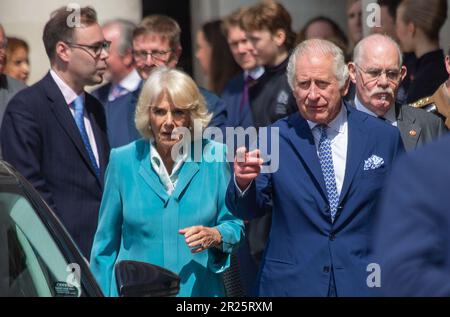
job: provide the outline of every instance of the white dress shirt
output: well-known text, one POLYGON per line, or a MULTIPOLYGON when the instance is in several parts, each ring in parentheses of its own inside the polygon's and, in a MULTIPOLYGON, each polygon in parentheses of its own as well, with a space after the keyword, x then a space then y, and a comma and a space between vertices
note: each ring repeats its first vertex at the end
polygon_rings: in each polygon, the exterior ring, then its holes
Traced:
MULTIPOLYGON (((348 129, 347 112, 345 107, 343 104, 339 113, 328 125, 327 132, 328 137, 331 141, 332 157, 337 189, 338 195, 340 195, 342 188, 345 176, 348 142, 348 129)), ((320 130, 317 123, 307 121, 313 135, 317 152, 318 154, 318 147, 320 139, 320 130)))
POLYGON ((170 175, 167 170, 162 159, 157 151, 155 146, 151 140, 150 142, 150 162, 153 169, 157 174, 161 182, 165 188, 168 195, 171 195, 175 188, 178 178, 180 170, 183 164, 186 160, 188 156, 187 153, 181 154, 183 155, 178 155, 174 163, 172 171, 170 175))
POLYGON ((129 73, 118 85, 111 85, 111 86, 108 97, 108 101, 112 101, 117 98, 113 94, 113 90, 114 90, 116 86, 120 86, 122 89, 120 95, 121 96, 134 91, 137 89, 142 80, 137 71, 135 69, 129 73))
MULTIPOLYGON (((386 113, 383 117, 384 119, 392 125, 396 127, 397 127, 397 121, 395 111, 395 106, 392 106, 386 113)), ((374 117, 378 117, 378 115, 374 113, 363 105, 359 100, 355 94, 355 98, 354 102, 356 107, 356 109, 369 115, 374 117)))
POLYGON ((251 76, 252 79, 256 80, 260 78, 264 73, 265 71, 264 67, 260 66, 258 66, 250 70, 245 70, 244 73, 244 78, 248 78, 248 76, 251 76))
MULTIPOLYGON (((63 95, 66 102, 69 106, 70 112, 75 119, 75 111, 73 103, 78 96, 57 74, 54 70, 50 70, 50 73, 53 79, 56 83, 58 87, 63 95)), ((84 111, 84 122, 91 148, 94 154, 96 160, 97 166, 100 166, 99 162, 99 158, 98 151, 93 131, 92 126, 88 117, 86 111, 84 111)), ((83 91, 82 96, 83 100, 85 100, 85 95, 83 91)))

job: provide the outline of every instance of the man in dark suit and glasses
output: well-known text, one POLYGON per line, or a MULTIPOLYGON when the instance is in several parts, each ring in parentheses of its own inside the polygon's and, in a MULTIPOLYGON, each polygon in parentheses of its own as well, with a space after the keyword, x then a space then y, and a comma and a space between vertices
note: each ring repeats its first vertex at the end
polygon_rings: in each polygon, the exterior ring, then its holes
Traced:
POLYGON ((353 60, 349 65, 350 77, 356 88, 356 93, 354 102, 357 109, 370 115, 381 118, 387 123, 398 128, 406 150, 412 150, 447 133, 444 123, 440 118, 421 109, 417 109, 406 105, 402 105, 395 102, 397 93, 401 82, 406 76, 406 67, 402 65, 402 55, 398 44, 387 35, 375 34, 367 37, 360 41, 355 48, 353 60))
POLYGON ((7 107, 0 135, 2 150, 5 160, 12 164, 25 177, 29 180, 55 212, 74 239, 84 256, 89 256, 97 224, 98 213, 103 189, 103 178, 109 155, 109 147, 106 134, 106 123, 102 105, 93 97, 84 91, 85 86, 101 83, 106 67, 105 61, 108 56, 109 42, 105 41, 95 10, 89 7, 81 8, 79 12, 67 10, 63 7, 54 12, 44 28, 43 41, 51 66, 50 72, 41 80, 32 86, 23 90, 12 99, 7 107), (75 14, 79 14, 80 19, 70 19, 75 14))

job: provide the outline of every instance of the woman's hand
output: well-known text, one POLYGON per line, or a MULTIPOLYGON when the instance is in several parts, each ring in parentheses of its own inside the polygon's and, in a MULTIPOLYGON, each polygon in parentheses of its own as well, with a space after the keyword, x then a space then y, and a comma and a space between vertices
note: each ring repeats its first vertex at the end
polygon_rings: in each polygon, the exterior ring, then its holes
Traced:
POLYGON ((179 230, 180 234, 184 235, 186 242, 192 253, 198 253, 212 247, 220 248, 222 241, 222 237, 219 231, 215 228, 206 227, 202 226, 193 226, 179 230))

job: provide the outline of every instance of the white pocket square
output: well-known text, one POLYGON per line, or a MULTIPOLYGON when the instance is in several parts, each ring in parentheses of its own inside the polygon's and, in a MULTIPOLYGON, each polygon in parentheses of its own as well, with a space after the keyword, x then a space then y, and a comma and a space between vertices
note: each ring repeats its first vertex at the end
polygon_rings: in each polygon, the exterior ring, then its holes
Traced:
POLYGON ((384 159, 376 155, 372 155, 371 157, 364 161, 364 171, 377 169, 381 167, 384 163, 384 159))

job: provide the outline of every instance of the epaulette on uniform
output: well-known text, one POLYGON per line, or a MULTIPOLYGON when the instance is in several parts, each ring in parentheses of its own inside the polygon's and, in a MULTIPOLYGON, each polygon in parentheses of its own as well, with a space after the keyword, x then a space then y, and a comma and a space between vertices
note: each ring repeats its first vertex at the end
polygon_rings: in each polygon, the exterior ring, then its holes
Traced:
POLYGON ((407 105, 416 108, 420 108, 428 112, 434 113, 438 112, 438 110, 433 98, 431 97, 433 96, 430 96, 423 98, 413 103, 407 105))

